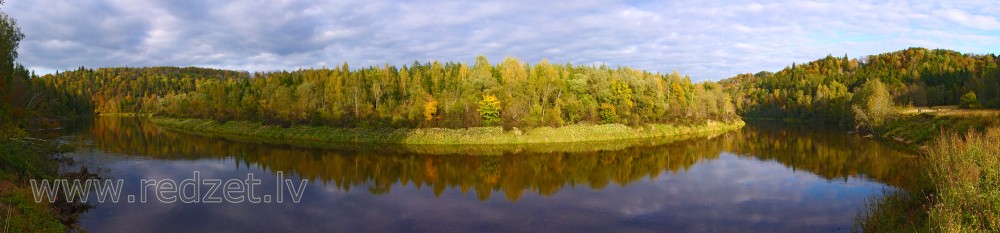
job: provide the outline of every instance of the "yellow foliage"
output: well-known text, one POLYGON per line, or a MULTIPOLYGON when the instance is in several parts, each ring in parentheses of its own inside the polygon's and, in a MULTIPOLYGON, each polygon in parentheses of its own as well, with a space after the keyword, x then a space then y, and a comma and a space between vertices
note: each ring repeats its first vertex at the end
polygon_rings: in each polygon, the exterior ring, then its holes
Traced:
POLYGON ((424 108, 424 119, 427 121, 432 121, 435 117, 437 114, 438 105, 437 101, 432 97, 434 96, 430 96, 427 102, 425 103, 424 108))

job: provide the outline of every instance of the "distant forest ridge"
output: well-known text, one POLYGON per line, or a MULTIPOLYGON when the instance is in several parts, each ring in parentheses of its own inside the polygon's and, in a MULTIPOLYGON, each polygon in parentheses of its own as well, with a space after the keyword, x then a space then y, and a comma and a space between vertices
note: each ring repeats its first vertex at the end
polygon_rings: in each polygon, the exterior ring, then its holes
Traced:
POLYGON ((777 72, 761 72, 754 74, 742 74, 718 82, 735 98, 734 104, 741 116, 763 118, 790 118, 845 123, 854 121, 850 104, 858 101, 854 94, 869 80, 876 80, 883 84, 896 106, 926 106, 959 105, 974 108, 979 107, 1000 108, 1000 61, 995 54, 978 55, 974 54, 964 54, 950 50, 938 49, 910 48, 905 50, 868 56, 861 60, 830 56, 803 64, 794 64, 777 72))
POLYGON ((789 118, 847 124, 857 123, 851 105, 861 103, 856 94, 868 80, 878 80, 897 106, 925 106, 958 105, 971 94, 975 103, 971 107, 1000 108, 1000 74, 996 55, 961 54, 952 50, 911 48, 857 59, 829 56, 803 64, 794 64, 780 71, 742 74, 716 82, 693 83, 687 75, 654 73, 630 68, 588 65, 554 64, 545 60, 533 65, 510 56, 495 65, 480 55, 473 64, 432 62, 410 64, 399 67, 386 65, 352 69, 346 63, 339 67, 288 71, 252 72, 190 67, 167 67, 78 69, 35 77, 21 66, 22 80, 7 80, 7 97, 16 113, 28 112, 60 116, 99 113, 140 113, 178 117, 259 121, 274 124, 308 124, 350 127, 446 127, 453 128, 498 125, 513 127, 557 126, 581 123, 620 123, 632 125, 648 123, 682 123, 734 119, 737 115, 752 118, 789 118))
POLYGON ((165 67, 80 69, 47 75, 34 79, 39 85, 68 93, 64 101, 52 101, 72 105, 69 95, 81 96, 93 105, 67 108, 80 114, 89 109, 97 113, 144 113, 177 117, 261 121, 274 124, 308 124, 350 127, 447 127, 452 128, 499 125, 513 127, 559 126, 582 123, 619 123, 633 125, 649 123, 683 123, 710 120, 728 120, 737 118, 732 98, 715 82, 693 83, 690 78, 674 72, 670 74, 653 73, 624 67, 588 66, 549 63, 546 59, 533 65, 509 56, 496 66, 480 55, 474 64, 431 62, 394 67, 388 65, 351 69, 346 63, 341 67, 252 73, 213 69, 165 67))

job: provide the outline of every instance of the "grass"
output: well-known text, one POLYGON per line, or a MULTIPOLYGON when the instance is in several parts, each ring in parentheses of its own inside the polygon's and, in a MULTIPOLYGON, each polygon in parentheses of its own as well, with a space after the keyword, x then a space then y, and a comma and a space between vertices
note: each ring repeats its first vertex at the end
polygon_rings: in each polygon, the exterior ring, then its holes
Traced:
POLYGON ((55 147, 49 144, 35 143, 21 139, 0 139, 0 229, 4 232, 64 232, 68 230, 60 219, 60 215, 50 203, 35 203, 30 188, 27 184, 27 180, 31 178, 52 178, 57 172, 58 163, 51 159, 48 155, 55 152, 55 147))
POLYGON ((905 110, 880 130, 883 138, 891 138, 919 148, 924 154, 921 171, 915 173, 922 180, 914 186, 887 193, 880 198, 872 200, 866 209, 868 214, 855 220, 859 230, 870 232, 1000 232, 1000 110, 964 110, 952 108, 927 110, 905 110))
POLYGON ((97 115, 100 116, 113 116, 132 117, 150 117, 153 115, 149 113, 135 113, 123 112, 121 113, 101 113, 97 115))
POLYGON ((630 127, 619 124, 589 125, 583 124, 565 126, 556 128, 542 127, 524 130, 518 129, 504 130, 500 127, 480 127, 457 129, 429 128, 423 129, 355 128, 336 128, 332 127, 299 125, 284 127, 245 121, 216 122, 212 120, 154 117, 151 122, 164 127, 205 135, 250 137, 264 141, 271 141, 347 142, 414 145, 504 145, 561 143, 653 138, 728 131, 740 128, 745 124, 738 120, 730 122, 707 121, 700 124, 681 125, 652 124, 639 127, 630 127))
POLYGON ((892 190, 884 192, 879 198, 869 199, 865 207, 866 213, 860 213, 855 219, 855 228, 851 231, 876 232, 928 232, 927 225, 927 218, 925 208, 926 202, 920 196, 918 192, 903 190, 892 190))
POLYGON ((991 128, 982 133, 971 131, 963 136, 957 133, 947 133, 933 143, 928 153, 926 167, 930 180, 934 184, 932 202, 929 212, 929 226, 933 231, 948 232, 1000 232, 1000 156, 1000 128, 991 128))
POLYGON ((30 189, 25 187, 18 187, 10 186, 3 189, 0 193, 0 224, 0 228, 5 232, 67 232, 66 226, 62 224, 58 217, 59 213, 47 202, 39 203, 35 203, 30 189))
POLYGON ((880 130, 880 137, 897 141, 917 147, 923 147, 926 151, 926 146, 943 132, 956 132, 963 133, 972 130, 983 132, 990 125, 1000 125, 1000 111, 996 110, 973 110, 950 108, 944 108, 931 109, 919 108, 902 109, 895 119, 889 121, 880 130))
POLYGON ((973 116, 988 116, 995 115, 1000 112, 1000 110, 996 109, 962 109, 957 106, 938 106, 934 107, 914 107, 902 109, 900 111, 901 114, 920 114, 925 113, 937 115, 947 115, 968 117, 973 116))

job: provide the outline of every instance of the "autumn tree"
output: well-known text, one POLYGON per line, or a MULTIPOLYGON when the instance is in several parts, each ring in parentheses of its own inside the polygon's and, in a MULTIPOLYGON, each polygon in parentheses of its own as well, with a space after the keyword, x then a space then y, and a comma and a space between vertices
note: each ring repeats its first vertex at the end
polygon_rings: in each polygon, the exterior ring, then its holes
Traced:
POLYGON ((435 118, 438 114, 438 105, 437 100, 432 97, 434 96, 429 96, 426 101, 424 105, 423 112, 424 120, 429 122, 434 120, 435 118))
POLYGON ((501 121, 500 116, 501 104, 497 97, 493 95, 483 95, 482 100, 479 101, 478 107, 478 111, 482 119, 482 126, 494 126, 499 125, 500 121, 501 121))
POLYGON ((441 127, 454 128, 499 125, 519 127, 561 126, 567 124, 625 123, 629 124, 670 123, 686 120, 689 112, 698 112, 700 118, 735 119, 732 101, 713 83, 692 83, 689 77, 678 74, 659 74, 629 68, 598 65, 553 64, 545 60, 533 65, 508 56, 499 64, 494 65, 481 55, 472 66, 454 62, 417 62, 399 67, 386 65, 352 68, 346 63, 332 68, 306 69, 292 71, 246 72, 187 67, 168 67, 79 69, 47 75, 36 79, 39 85, 85 97, 78 100, 62 102, 90 102, 99 113, 122 112, 138 112, 174 117, 208 118, 221 121, 241 120, 283 125, 302 124, 342 127, 441 127))
POLYGON ((615 106, 609 103, 602 103, 600 106, 600 111, 599 109, 601 121, 606 124, 608 124, 615 123, 618 119, 618 115, 615 106))
POLYGON ((864 124, 871 127, 879 127, 896 113, 893 106, 892 99, 884 84, 879 79, 873 79, 866 82, 854 96, 852 103, 852 108, 855 114, 855 119, 859 120, 859 124, 864 124))

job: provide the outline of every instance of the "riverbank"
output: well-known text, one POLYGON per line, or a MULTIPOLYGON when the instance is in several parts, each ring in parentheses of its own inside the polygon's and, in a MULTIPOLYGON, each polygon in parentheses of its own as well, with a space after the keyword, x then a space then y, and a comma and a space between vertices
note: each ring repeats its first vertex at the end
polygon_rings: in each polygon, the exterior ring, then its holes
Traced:
POLYGON ((629 127, 621 124, 587 125, 579 124, 555 128, 549 127, 541 127, 523 130, 515 128, 510 130, 505 130, 500 127, 479 127, 459 129, 430 128, 426 129, 385 129, 363 128, 344 128, 298 125, 287 127, 268 125, 256 122, 240 121, 217 122, 212 120, 155 117, 150 120, 155 124, 168 128, 196 134, 215 136, 233 136, 284 141, 292 140, 312 142, 340 142, 421 145, 497 145, 557 143, 622 140, 627 139, 643 139, 729 131, 741 128, 746 124, 739 119, 729 122, 707 121, 700 124, 684 125, 651 124, 638 127, 629 127))
POLYGON ((34 201, 28 179, 49 179, 57 177, 58 162, 53 159, 50 155, 55 152, 55 146, 46 144, 32 142, 22 138, 0 139, 0 228, 5 232, 67 232, 67 227, 61 222, 59 213, 55 206, 47 202, 38 203, 34 201))
POLYGON ((946 112, 934 112, 926 111, 918 112, 911 109, 901 111, 894 119, 887 122, 886 125, 878 129, 878 137, 903 143, 925 151, 930 143, 944 132, 956 132, 960 134, 964 134, 970 131, 982 132, 991 126, 996 126, 1000 125, 1000 111, 982 110, 954 110, 946 112))
POLYGON ((923 181, 913 187, 906 187, 902 190, 889 192, 881 198, 873 200, 868 207, 868 215, 858 219, 858 226, 867 232, 901 231, 906 232, 1000 232, 1000 155, 1000 116, 997 111, 972 110, 967 113, 957 110, 947 112, 903 111, 884 126, 877 130, 879 137, 905 143, 924 153, 922 169, 914 174, 923 181))

